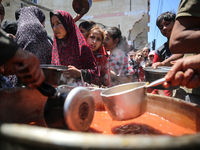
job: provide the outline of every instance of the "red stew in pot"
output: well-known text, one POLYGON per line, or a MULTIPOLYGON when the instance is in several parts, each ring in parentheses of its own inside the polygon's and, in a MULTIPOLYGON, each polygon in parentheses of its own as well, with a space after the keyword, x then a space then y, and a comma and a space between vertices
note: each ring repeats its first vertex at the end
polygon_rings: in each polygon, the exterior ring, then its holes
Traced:
POLYGON ((165 135, 180 136, 186 134, 196 134, 196 131, 190 130, 176 124, 165 119, 164 118, 154 114, 147 112, 144 113, 144 114, 137 118, 125 121, 116 121, 112 120, 112 119, 107 112, 108 111, 96 111, 94 117, 93 121, 90 127, 90 132, 100 133, 105 134, 136 134, 155 135, 165 135))

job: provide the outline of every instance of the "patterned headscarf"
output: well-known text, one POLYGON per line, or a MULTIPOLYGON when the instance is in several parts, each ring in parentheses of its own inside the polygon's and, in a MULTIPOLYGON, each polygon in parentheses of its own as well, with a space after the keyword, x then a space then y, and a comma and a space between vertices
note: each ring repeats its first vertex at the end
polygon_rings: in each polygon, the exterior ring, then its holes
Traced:
POLYGON ((18 21, 17 19, 18 25, 18 29, 15 37, 15 41, 17 42, 19 46, 28 51, 31 52, 37 56, 40 61, 41 64, 50 64, 51 62, 51 55, 52 47, 48 40, 48 38, 47 33, 42 24, 43 23, 45 19, 45 15, 44 14, 38 7, 32 6, 31 7, 27 7, 20 9, 20 13, 18 21))
POLYGON ((87 69, 96 68, 96 61, 94 57, 93 53, 87 44, 82 34, 76 25, 72 17, 68 12, 57 10, 58 11, 54 11, 50 12, 50 18, 54 15, 56 15, 62 23, 67 33, 65 37, 64 38, 60 40, 54 34, 54 40, 52 54, 52 61, 51 63, 55 65, 66 65, 64 66, 72 65, 79 69, 87 69))

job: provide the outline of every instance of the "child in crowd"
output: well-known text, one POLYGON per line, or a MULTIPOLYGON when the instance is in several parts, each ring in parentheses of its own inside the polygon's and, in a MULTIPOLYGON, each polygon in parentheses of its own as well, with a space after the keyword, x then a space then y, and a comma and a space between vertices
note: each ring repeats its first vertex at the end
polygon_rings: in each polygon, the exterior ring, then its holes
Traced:
MULTIPOLYGON (((178 59, 184 56, 181 54, 172 54, 169 48, 169 41, 174 24, 175 20, 176 14, 175 14, 171 12, 166 12, 164 13, 163 13, 157 18, 156 23, 157 26, 160 30, 163 36, 164 36, 167 38, 167 42, 165 42, 162 46, 158 48, 155 52, 154 58, 152 66, 153 68, 157 68, 159 66, 170 66, 172 65, 170 62, 178 59)), ((172 96, 172 91, 170 90, 157 90, 153 92, 160 94, 161 95, 172 96)))
POLYGON ((144 47, 142 50, 144 58, 142 62, 141 63, 142 67, 145 68, 145 66, 146 62, 150 59, 148 59, 148 54, 150 53, 150 49, 148 47, 144 47))
POLYGON ((100 81, 99 85, 101 86, 105 86, 109 87, 111 86, 110 75, 110 69, 108 59, 105 55, 105 49, 103 45, 104 38, 104 34, 103 30, 99 27, 95 27, 91 29, 87 38, 87 42, 91 50, 92 50, 97 62, 100 72, 100 81))
POLYGON ((151 67, 153 63, 155 52, 155 50, 152 50, 148 55, 148 60, 145 65, 147 67, 151 67))
POLYGON ((170 62, 178 59, 184 56, 182 55, 184 54, 172 54, 169 48, 169 41, 174 24, 175 20, 176 14, 175 14, 171 12, 164 12, 166 13, 162 13, 158 18, 157 17, 156 24, 163 36, 165 36, 167 38, 167 42, 165 42, 162 46, 158 48, 155 52, 153 63, 153 67, 156 68, 159 66, 172 66, 172 64, 170 62))
POLYGON ((150 51, 150 53, 148 55, 148 60, 153 61, 154 60, 155 50, 154 50, 150 51))
POLYGON ((105 49, 110 51, 109 59, 109 63, 111 71, 111 86, 112 86, 124 83, 132 82, 132 74, 134 74, 135 73, 130 64, 129 63, 129 58, 127 53, 126 53, 128 46, 127 48, 127 43, 123 37, 122 36, 120 29, 119 29, 116 27, 108 27, 105 31, 105 38, 104 43, 105 49))
POLYGON ((93 27, 97 24, 95 22, 91 21, 84 21, 79 24, 79 28, 85 39, 87 39, 87 38, 92 27, 93 27))
POLYGON ((134 53, 132 58, 130 58, 130 64, 135 72, 133 75, 133 82, 144 82, 145 80, 145 73, 142 66, 141 65, 142 60, 143 62, 144 56, 142 50, 139 50, 134 53))

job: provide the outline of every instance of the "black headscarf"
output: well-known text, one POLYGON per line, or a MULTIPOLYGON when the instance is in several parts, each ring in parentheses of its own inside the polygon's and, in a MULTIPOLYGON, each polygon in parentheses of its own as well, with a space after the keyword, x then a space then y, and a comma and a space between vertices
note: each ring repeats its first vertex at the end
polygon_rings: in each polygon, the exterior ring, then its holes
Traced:
POLYGON ((5 22, 2 27, 2 28, 5 32, 10 33, 14 35, 16 34, 17 30, 17 23, 12 21, 5 21, 5 22))

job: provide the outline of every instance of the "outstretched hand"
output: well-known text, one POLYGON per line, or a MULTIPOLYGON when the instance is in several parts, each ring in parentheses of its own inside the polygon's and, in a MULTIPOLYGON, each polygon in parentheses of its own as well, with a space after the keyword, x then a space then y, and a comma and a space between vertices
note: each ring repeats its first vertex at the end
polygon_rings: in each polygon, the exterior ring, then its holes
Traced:
POLYGON ((67 70, 65 74, 66 77, 70 78, 74 78, 81 77, 81 70, 78 69, 74 66, 69 65, 67 70))

